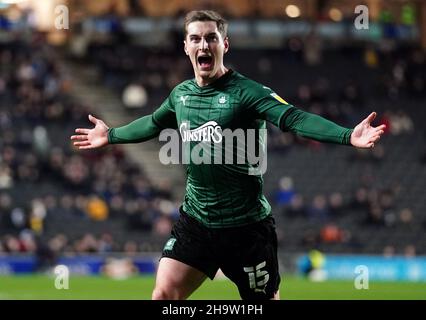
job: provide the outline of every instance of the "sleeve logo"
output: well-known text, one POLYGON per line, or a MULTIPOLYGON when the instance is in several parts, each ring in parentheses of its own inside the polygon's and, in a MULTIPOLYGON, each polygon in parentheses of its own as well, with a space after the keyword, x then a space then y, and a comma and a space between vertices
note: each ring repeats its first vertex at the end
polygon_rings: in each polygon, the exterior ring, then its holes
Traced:
POLYGON ((288 103, 282 98, 278 95, 278 94, 274 93, 269 94, 278 101, 286 105, 288 105, 288 103))
POLYGON ((170 238, 165 245, 163 250, 166 251, 170 251, 172 250, 174 245, 176 241, 176 239, 174 238, 170 238))

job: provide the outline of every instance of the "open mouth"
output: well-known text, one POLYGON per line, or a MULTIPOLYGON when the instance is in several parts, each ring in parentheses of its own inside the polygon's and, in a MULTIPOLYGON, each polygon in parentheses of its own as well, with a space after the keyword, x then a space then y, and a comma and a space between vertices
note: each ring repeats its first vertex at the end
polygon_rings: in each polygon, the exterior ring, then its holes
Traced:
POLYGON ((207 69, 211 68, 213 64, 213 60, 212 56, 199 56, 197 59, 199 64, 202 69, 207 69))

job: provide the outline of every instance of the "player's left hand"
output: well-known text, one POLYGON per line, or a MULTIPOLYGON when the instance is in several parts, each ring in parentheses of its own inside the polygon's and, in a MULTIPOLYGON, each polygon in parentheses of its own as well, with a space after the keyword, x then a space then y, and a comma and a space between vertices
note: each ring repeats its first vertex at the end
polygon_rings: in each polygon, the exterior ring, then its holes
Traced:
POLYGON ((360 148, 370 148, 374 147, 374 145, 380 138, 384 132, 386 126, 382 124, 376 127, 371 126, 371 122, 376 118, 376 112, 372 112, 371 114, 355 127, 351 135, 350 141, 353 146, 360 148))

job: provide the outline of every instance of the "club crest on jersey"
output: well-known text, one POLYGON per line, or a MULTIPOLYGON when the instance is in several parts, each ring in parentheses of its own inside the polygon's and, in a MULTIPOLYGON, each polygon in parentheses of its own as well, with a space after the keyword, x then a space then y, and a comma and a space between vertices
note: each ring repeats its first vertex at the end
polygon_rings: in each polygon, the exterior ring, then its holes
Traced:
POLYGON ((225 94, 220 94, 215 98, 216 106, 220 108, 229 108, 230 104, 229 105, 230 100, 229 96, 225 94))
POLYGON ((214 121, 210 121, 202 125, 197 128, 191 130, 189 124, 186 122, 181 123, 179 129, 183 142, 188 142, 192 141, 197 142, 209 142, 220 143, 222 140, 222 128, 214 121))

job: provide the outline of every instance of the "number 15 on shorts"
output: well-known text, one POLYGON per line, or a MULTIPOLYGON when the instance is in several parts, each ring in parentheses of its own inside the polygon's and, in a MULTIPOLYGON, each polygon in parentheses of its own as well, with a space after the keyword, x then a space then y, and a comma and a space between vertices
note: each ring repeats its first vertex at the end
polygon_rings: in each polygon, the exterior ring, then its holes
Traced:
POLYGON ((253 267, 244 267, 244 272, 248 273, 250 288, 255 290, 253 291, 258 292, 265 292, 266 285, 269 279, 269 275, 267 271, 266 270, 262 270, 266 265, 266 261, 264 261, 253 267))

